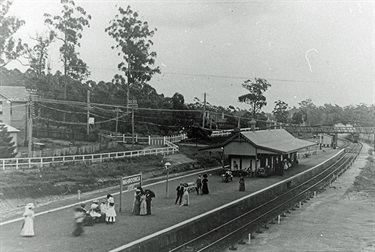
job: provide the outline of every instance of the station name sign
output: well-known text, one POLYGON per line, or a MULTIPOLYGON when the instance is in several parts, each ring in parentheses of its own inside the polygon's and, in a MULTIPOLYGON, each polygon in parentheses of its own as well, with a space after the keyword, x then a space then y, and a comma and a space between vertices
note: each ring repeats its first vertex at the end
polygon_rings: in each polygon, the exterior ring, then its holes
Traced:
POLYGON ((128 186, 137 184, 141 184, 142 176, 141 174, 135 174, 135 175, 124 177, 122 179, 122 186, 128 186))

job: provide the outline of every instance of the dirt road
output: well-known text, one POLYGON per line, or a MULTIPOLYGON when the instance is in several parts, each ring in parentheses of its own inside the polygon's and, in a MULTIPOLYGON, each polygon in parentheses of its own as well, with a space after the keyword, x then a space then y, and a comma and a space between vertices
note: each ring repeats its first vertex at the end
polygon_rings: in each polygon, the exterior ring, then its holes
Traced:
MULTIPOLYGON (((375 164, 368 161, 368 150, 371 148, 365 144, 361 153, 356 162, 336 181, 325 191, 303 205, 301 209, 292 212, 282 219, 280 224, 271 225, 269 229, 260 234, 256 234, 249 244, 235 246, 239 252, 252 251, 299 251, 375 251, 375 183, 374 179, 375 175, 375 164)), ((248 237, 243 240, 248 242, 248 237)))

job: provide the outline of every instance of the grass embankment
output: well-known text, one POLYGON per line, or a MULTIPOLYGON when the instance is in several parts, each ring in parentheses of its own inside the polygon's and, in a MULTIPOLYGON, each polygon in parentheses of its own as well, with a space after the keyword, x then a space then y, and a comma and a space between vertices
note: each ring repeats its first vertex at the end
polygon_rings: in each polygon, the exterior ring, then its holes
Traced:
POLYGON ((118 185, 119 178, 130 175, 142 172, 146 177, 163 176, 166 172, 164 168, 164 163, 169 160, 172 164, 170 174, 205 167, 209 167, 218 165, 220 158, 211 156, 206 153, 198 152, 198 148, 193 146, 181 146, 179 155, 184 157, 183 161, 176 157, 170 156, 154 155, 120 159, 102 163, 84 164, 69 164, 62 166, 45 167, 40 169, 9 171, 3 173, 0 177, 0 197, 9 199, 16 198, 35 198, 52 195, 66 195, 75 193, 79 190, 85 192, 115 185, 118 185))

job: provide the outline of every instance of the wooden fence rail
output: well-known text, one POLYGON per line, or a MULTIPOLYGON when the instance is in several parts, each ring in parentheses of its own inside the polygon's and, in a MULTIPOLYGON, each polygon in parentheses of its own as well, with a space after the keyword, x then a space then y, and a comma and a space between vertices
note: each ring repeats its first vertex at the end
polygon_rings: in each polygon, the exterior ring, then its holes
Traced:
POLYGON ((64 156, 44 157, 22 158, 0 159, 1 170, 5 171, 6 170, 38 168, 44 167, 52 165, 56 165, 70 163, 98 163, 110 160, 123 158, 136 157, 150 155, 166 155, 173 154, 179 151, 178 146, 171 143, 167 141, 167 145, 171 145, 172 147, 169 146, 165 147, 140 150, 117 152, 101 153, 81 155, 64 156))

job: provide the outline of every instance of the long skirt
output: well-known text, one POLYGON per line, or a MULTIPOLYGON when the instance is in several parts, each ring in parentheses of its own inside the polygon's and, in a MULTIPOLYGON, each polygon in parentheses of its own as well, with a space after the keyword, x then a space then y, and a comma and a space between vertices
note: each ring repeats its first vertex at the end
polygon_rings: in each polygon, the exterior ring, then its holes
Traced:
POLYGON ((146 199, 146 203, 147 215, 151 215, 151 199, 147 200, 146 199))
POLYGON ((204 183, 206 184, 203 184, 202 191, 203 194, 209 194, 208 184, 204 183))
POLYGON ((83 222, 76 222, 75 224, 75 228, 72 234, 74 235, 72 236, 80 236, 84 231, 83 226, 83 222))
POLYGON ((245 191, 245 183, 244 182, 240 182, 239 187, 239 191, 245 191))
POLYGON ((24 220, 24 221, 20 235, 22 236, 29 237, 34 236, 34 231, 33 224, 34 222, 32 217, 31 216, 27 216, 24 220))
POLYGON ((147 211, 146 200, 142 200, 140 206, 140 215, 146 215, 147 213, 147 211))

